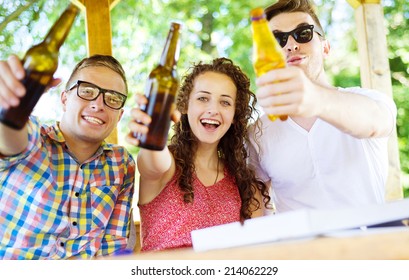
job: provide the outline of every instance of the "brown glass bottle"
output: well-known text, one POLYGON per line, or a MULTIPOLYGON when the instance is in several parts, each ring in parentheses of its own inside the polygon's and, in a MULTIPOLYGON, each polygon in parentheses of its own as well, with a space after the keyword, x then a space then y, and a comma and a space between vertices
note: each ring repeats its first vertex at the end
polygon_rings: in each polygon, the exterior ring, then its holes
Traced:
POLYGON ((59 18, 54 24, 42 42, 30 48, 26 53, 22 61, 23 66, 25 70, 25 78, 21 81, 27 90, 25 96, 21 98, 18 106, 7 109, 0 108, 0 121, 11 128, 18 129, 22 129, 26 123, 32 111, 46 88, 52 79, 54 72, 57 70, 59 49, 65 40, 78 13, 79 9, 74 4, 70 4, 59 18))
MULTIPOLYGON (((251 23, 253 38, 253 64, 256 74, 256 76, 260 76, 269 71, 273 69, 282 68, 286 67, 286 60, 281 48, 277 41, 273 35, 270 29, 264 12, 262 8, 256 8, 251 11, 251 23)), ((286 120, 289 116, 282 116, 268 115, 270 120, 275 121, 278 117, 282 120, 286 120)))
POLYGON ((152 150, 162 150, 166 146, 171 118, 171 108, 175 98, 179 85, 179 80, 176 67, 180 51, 180 32, 181 24, 172 22, 159 63, 151 72, 148 78, 145 91, 145 95, 148 100, 147 104, 140 109, 152 117, 152 122, 148 125, 149 130, 147 134, 138 134, 137 137, 140 142, 140 147, 152 150))

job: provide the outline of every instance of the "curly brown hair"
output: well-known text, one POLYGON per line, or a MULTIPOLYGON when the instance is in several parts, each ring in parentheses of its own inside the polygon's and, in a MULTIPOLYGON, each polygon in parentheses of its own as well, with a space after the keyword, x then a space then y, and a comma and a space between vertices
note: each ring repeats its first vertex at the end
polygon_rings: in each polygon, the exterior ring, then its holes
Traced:
POLYGON ((194 198, 194 192, 192 184, 193 173, 195 172, 194 159, 198 144, 198 140, 190 128, 187 113, 187 109, 189 98, 194 86, 194 82, 197 77, 207 72, 214 72, 223 74, 231 78, 237 89, 235 113, 233 122, 230 128, 221 139, 218 145, 218 152, 226 167, 229 173, 232 174, 238 187, 242 202, 240 214, 241 221, 252 217, 252 210, 261 208, 261 204, 255 196, 258 189, 263 197, 263 201, 267 208, 271 199, 268 193, 268 187, 261 181, 256 179, 254 171, 249 168, 246 163, 248 156, 244 143, 248 138, 247 128, 250 120, 254 120, 253 114, 258 114, 255 108, 256 100, 255 94, 250 89, 250 81, 246 74, 228 58, 216 58, 211 63, 207 64, 200 62, 194 65, 190 68, 191 72, 184 77, 176 102, 177 109, 182 113, 181 120, 173 126, 175 134, 172 136, 169 148, 175 159, 179 186, 183 194, 184 201, 187 203, 192 202, 194 198))

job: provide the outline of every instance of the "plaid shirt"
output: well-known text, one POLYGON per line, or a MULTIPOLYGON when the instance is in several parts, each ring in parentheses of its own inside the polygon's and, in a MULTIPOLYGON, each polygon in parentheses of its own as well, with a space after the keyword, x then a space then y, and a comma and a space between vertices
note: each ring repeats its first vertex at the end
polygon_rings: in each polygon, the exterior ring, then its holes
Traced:
POLYGON ((29 143, 25 151, 15 156, 0 158, 0 259, 63 259, 71 257, 88 259, 94 256, 107 255, 126 247, 129 230, 130 216, 134 186, 135 163, 131 155, 122 147, 104 143, 93 156, 82 164, 78 164, 74 157, 70 154, 58 124, 48 127, 40 126, 37 119, 31 118, 28 123, 29 143))

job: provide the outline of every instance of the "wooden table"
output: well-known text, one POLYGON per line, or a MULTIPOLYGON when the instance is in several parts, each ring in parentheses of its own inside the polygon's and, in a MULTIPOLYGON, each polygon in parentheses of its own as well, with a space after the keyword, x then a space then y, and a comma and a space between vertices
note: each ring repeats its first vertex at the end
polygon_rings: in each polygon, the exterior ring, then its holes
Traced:
POLYGON ((115 257, 115 259, 156 260, 260 260, 357 260, 361 259, 370 260, 409 260, 409 228, 405 229, 385 232, 380 231, 373 233, 339 237, 320 237, 308 239, 262 244, 255 246, 245 246, 241 247, 200 252, 196 252, 191 248, 178 249, 158 252, 148 252, 115 257))

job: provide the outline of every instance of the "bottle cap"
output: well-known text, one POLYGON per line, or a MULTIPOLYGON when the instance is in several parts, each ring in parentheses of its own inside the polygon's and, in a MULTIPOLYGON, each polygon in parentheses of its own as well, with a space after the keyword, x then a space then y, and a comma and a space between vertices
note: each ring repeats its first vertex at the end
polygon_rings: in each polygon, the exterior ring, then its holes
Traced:
POLYGON ((264 11, 262 8, 254 8, 256 9, 252 9, 250 13, 251 17, 251 20, 259 20, 265 18, 266 18, 264 11))
POLYGON ((171 22, 171 26, 172 28, 181 29, 183 26, 183 24, 179 22, 173 21, 171 22))

